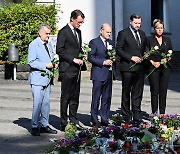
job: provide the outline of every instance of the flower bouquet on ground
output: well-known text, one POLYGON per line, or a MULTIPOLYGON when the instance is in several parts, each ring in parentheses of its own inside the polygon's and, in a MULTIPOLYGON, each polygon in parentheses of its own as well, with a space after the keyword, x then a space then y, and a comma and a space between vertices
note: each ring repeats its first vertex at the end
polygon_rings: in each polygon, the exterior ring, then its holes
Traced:
MULTIPOLYGON (((171 60, 172 55, 173 51, 172 50, 168 50, 168 53, 167 54, 163 53, 161 53, 161 57, 162 57, 160 64, 164 66, 165 70, 167 67, 167 63, 170 59, 171 60)), ((155 71, 156 67, 154 67, 154 69, 145 77, 147 78, 155 71)))
POLYGON ((53 143, 53 148, 50 152, 57 150, 60 154, 62 153, 69 154, 70 151, 82 153, 125 153, 158 153, 156 154, 163 153, 178 153, 180 149, 180 116, 176 114, 172 115, 166 115, 162 116, 154 115, 150 115, 150 119, 145 122, 145 121, 139 125, 135 127, 132 125, 127 125, 121 122, 121 115, 117 114, 111 116, 114 118, 112 123, 106 127, 104 126, 98 129, 98 132, 94 132, 89 129, 82 130, 77 133, 77 129, 73 125, 69 124, 68 125, 65 130, 65 136, 58 139, 50 139, 53 143), (118 126, 115 125, 118 124, 118 126))
MULTIPOLYGON (((149 51, 144 52, 144 54, 142 58, 141 57, 141 61, 145 60, 146 59, 152 54, 158 51, 159 47, 157 46, 152 47, 149 51)), ((131 65, 129 69, 133 68, 137 63, 133 63, 135 64, 131 65)))

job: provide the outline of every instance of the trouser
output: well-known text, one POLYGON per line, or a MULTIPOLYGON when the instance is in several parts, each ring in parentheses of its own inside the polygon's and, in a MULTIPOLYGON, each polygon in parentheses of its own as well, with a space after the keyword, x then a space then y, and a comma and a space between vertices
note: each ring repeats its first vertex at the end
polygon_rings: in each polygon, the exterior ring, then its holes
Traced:
POLYGON ((50 95, 51 87, 50 83, 47 87, 34 85, 31 85, 33 98, 33 103, 32 120, 32 128, 37 128, 39 125, 40 122, 41 126, 45 127, 49 124, 49 120, 50 104, 50 95))
POLYGON ((103 81, 99 81, 93 80, 92 98, 91 107, 91 121, 95 124, 99 123, 98 122, 98 112, 100 101, 101 98, 101 105, 100 110, 101 122, 103 122, 108 123, 109 113, 111 104, 112 88, 112 71, 109 71, 109 74, 107 80, 103 81))
MULTIPOLYGON (((170 68, 168 67, 169 68, 155 69, 155 71, 148 77, 150 85, 151 99, 151 103, 152 113, 154 113, 158 112, 158 107, 159 105, 159 110, 160 114, 164 114, 165 113, 166 105, 166 100, 168 84, 170 76, 170 68)), ((148 72, 149 73, 153 70, 151 69, 149 69, 148 72)))
POLYGON ((79 103, 80 84, 80 78, 81 74, 75 73, 62 73, 61 76, 61 90, 60 107, 61 125, 67 125, 67 118, 68 120, 67 110, 69 105, 69 117, 70 121, 74 121, 72 120, 77 119, 76 114, 78 109, 79 103))
POLYGON ((121 104, 122 114, 125 118, 130 119, 133 113, 133 119, 136 120, 140 119, 141 107, 141 103, 143 94, 144 80, 144 72, 143 68, 140 68, 139 70, 131 72, 126 71, 122 71, 121 73, 122 77, 122 97, 121 104), (131 113, 130 107, 130 101, 131 103, 132 111, 131 113), (131 97, 131 101, 130 99, 131 97))

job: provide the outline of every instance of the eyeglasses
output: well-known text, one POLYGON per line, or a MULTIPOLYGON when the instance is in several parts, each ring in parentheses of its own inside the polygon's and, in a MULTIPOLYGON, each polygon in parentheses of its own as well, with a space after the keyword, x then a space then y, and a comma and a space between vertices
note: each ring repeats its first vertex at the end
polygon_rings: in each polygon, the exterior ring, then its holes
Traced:
POLYGON ((76 18, 75 21, 79 24, 83 24, 85 22, 83 21, 78 21, 76 18))

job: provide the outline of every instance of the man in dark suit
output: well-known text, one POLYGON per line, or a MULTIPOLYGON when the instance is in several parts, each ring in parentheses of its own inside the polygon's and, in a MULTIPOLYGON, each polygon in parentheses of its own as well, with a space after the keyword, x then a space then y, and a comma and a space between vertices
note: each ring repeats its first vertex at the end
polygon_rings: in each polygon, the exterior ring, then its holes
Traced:
POLYGON ((83 65, 83 60, 79 59, 78 57, 79 55, 82 51, 81 47, 82 41, 81 36, 81 32, 79 28, 83 23, 85 17, 83 13, 79 10, 75 10, 71 12, 70 22, 60 30, 58 34, 57 41, 56 51, 59 56, 59 63, 60 61, 59 68, 59 79, 61 82, 61 91, 60 108, 61 114, 60 112, 61 118, 61 130, 64 131, 67 124, 68 117, 67 113, 67 109, 69 105, 69 118, 70 122, 74 124, 79 126, 79 122, 76 115, 78 108, 79 103, 80 83, 81 69, 83 65))
POLYGON ((146 49, 146 38, 145 33, 141 30, 140 29, 142 20, 140 16, 136 14, 134 14, 130 16, 130 26, 127 28, 123 30, 118 33, 116 48, 117 55, 121 56, 120 57, 120 62, 119 67, 121 72, 122 80, 122 100, 121 104, 122 114, 126 123, 131 123, 132 117, 133 117, 134 122, 137 123, 141 122, 141 103, 143 94, 144 80, 144 67, 142 61, 142 57, 146 49), (130 107, 130 103, 131 101, 131 107, 132 111, 131 113, 130 107), (130 67, 135 63, 136 63, 134 67, 130 67))
POLYGON ((112 90, 112 78, 113 62, 110 58, 107 53, 107 50, 108 46, 112 46, 113 43, 111 39, 110 41, 111 30, 111 26, 106 23, 101 26, 100 32, 100 36, 96 38, 91 40, 89 44, 91 49, 91 50, 88 55, 88 61, 92 63, 91 74, 91 79, 93 82, 92 96, 91 109, 91 120, 93 124, 95 127, 106 126, 108 125, 108 119, 111 102, 112 90), (101 121, 101 125, 98 119, 98 113, 100 98, 101 100, 101 106, 100 111, 101 121))

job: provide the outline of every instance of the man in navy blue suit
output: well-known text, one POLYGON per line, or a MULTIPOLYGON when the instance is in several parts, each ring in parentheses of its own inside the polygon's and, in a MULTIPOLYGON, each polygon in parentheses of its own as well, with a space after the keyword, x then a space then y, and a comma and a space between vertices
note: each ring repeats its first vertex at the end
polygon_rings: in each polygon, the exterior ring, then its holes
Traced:
POLYGON ((113 62, 110 58, 107 53, 107 50, 108 46, 112 46, 113 43, 111 39, 110 41, 111 30, 112 32, 111 27, 109 24, 105 23, 101 26, 100 32, 100 36, 96 38, 91 40, 89 44, 91 49, 91 50, 88 55, 88 60, 91 64, 92 62, 91 74, 91 78, 90 78, 93 82, 92 94, 91 111, 91 120, 93 124, 94 127, 107 126, 108 124, 108 120, 111 103, 112 89, 112 71, 114 71, 113 62), (101 105, 100 109, 101 123, 99 122, 98 117, 98 113, 100 101, 101 98, 101 105))

